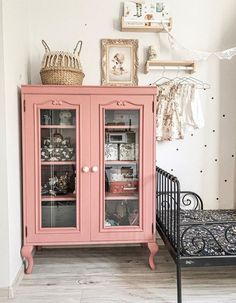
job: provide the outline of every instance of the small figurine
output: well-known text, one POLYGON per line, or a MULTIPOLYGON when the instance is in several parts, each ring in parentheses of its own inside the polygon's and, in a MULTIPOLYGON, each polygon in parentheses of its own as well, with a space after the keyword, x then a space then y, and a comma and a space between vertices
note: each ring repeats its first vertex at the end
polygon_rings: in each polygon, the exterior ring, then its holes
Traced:
POLYGON ((45 114, 44 116, 43 114, 43 124, 45 125, 49 125, 51 121, 51 117, 50 116, 45 114))
POLYGON ((69 174, 70 173, 66 172, 65 175, 60 176, 59 180, 58 181, 58 185, 57 185, 60 190, 63 191, 67 191, 69 180, 69 174))
MULTIPOLYGON (((59 178, 56 176, 54 176, 48 179, 48 182, 44 184, 41 188, 41 191, 42 195, 52 195, 50 196, 64 195, 68 194, 70 187, 69 188, 70 183, 70 179, 69 172, 65 172, 65 174, 60 176, 59 178)), ((74 189, 75 188, 71 189, 74 190, 74 189)))
POLYGON ((155 46, 151 45, 150 47, 149 45, 148 52, 148 60, 152 61, 153 60, 157 60, 157 48, 155 46))
POLYGON ((145 26, 151 26, 151 20, 153 20, 153 14, 146 14, 144 18, 144 19, 148 21, 145 22, 145 26))
POLYGON ((70 111, 64 110, 65 111, 61 111, 59 115, 60 121, 60 125, 72 125, 72 113, 70 111))
POLYGON ((116 208, 116 212, 118 216, 118 217, 123 218, 126 216, 127 216, 127 205, 124 203, 122 202, 118 204, 116 208))
POLYGON ((159 2, 157 3, 156 4, 156 10, 158 13, 162 13, 163 12, 165 8, 164 3, 160 2, 159 2))
POLYGON ((54 146, 55 147, 61 146, 59 145, 61 144, 63 140, 63 136, 59 133, 55 133, 53 136, 53 140, 54 146))
POLYGON ((55 177, 49 178, 49 182, 48 183, 51 187, 55 186, 58 181, 58 180, 57 176, 53 176, 55 177))
POLYGON ((139 213, 138 209, 134 208, 129 214, 129 219, 128 217, 129 223, 131 226, 135 226, 139 225, 139 213))

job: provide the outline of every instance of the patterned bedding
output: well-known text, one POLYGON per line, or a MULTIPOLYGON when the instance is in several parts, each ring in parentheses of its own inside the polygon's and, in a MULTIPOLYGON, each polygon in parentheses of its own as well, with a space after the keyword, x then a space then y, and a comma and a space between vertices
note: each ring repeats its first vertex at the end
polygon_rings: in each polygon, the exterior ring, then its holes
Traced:
POLYGON ((236 255, 236 210, 187 210, 185 211, 181 211, 181 226, 180 230, 181 246, 181 256, 215 256, 236 255))

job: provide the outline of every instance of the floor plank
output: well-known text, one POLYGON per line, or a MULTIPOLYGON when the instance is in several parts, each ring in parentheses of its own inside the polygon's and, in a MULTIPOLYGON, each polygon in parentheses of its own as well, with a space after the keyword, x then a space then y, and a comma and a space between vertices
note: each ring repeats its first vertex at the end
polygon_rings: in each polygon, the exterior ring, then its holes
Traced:
MULTIPOLYGON (((26 275, 17 289, 15 298, 11 300, 12 303, 75 303, 172 303, 176 303, 176 278, 175 267, 173 262, 165 248, 161 247, 160 251, 156 259, 157 267, 155 271, 151 271, 147 264, 147 260, 148 252, 146 248, 140 247, 132 247, 100 248, 97 247, 93 248, 82 248, 44 249, 36 252, 34 259, 35 263, 32 275, 26 275)), ((215 268, 211 267, 198 269, 188 268, 183 270, 183 289, 184 303, 236 303, 236 267, 229 267, 215 268)), ((5 300, 0 301, 4 303, 9 301, 5 300)))

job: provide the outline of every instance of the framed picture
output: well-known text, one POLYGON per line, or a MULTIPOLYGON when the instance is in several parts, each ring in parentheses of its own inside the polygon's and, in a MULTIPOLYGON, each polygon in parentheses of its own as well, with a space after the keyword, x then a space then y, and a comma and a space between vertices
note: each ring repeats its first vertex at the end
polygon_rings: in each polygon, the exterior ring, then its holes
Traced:
POLYGON ((138 49, 138 40, 128 39, 104 39, 101 41, 102 55, 101 63, 102 67, 102 85, 127 86, 133 86, 138 85, 137 68, 138 70, 138 57, 137 53, 138 49))

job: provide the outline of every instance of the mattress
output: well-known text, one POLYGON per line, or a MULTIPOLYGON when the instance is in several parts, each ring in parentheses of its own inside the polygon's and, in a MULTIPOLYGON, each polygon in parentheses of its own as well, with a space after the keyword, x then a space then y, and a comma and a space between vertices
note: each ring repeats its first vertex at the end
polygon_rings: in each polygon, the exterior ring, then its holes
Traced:
POLYGON ((224 255, 236 256, 236 210, 188 210, 184 211, 181 211, 180 219, 181 225, 180 229, 181 249, 181 255, 184 256, 226 256, 224 255))

